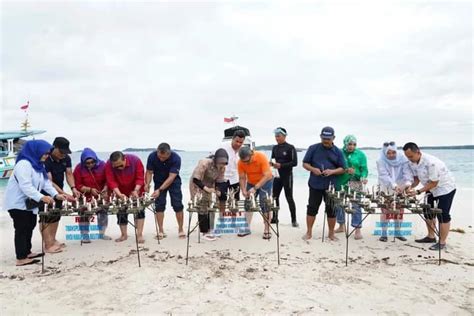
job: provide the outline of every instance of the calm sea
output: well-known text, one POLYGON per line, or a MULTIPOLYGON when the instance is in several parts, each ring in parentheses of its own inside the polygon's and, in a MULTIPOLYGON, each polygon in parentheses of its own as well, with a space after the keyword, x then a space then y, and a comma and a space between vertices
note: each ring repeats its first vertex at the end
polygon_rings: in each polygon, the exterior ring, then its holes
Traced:
MULTIPOLYGON (((445 162, 455 177, 458 188, 474 188, 473 180, 474 160, 474 150, 426 150, 424 151, 435 156, 445 162)), ((178 152, 182 159, 181 176, 186 190, 190 175, 199 160, 209 155, 209 152, 178 152)), ((369 186, 376 184, 377 179, 376 168, 376 161, 380 154, 380 150, 367 150, 365 152, 368 158, 369 174, 369 186)), ((299 164, 294 170, 295 187, 306 183, 308 178, 308 172, 302 168, 302 160, 305 152, 299 152, 298 155, 299 164)), ((149 153, 145 152, 135 152, 134 154, 140 157, 145 165, 149 153)), ((0 180, 0 198, 1 200, 8 180, 0 180)), ((79 162, 80 158, 80 153, 72 153, 73 166, 79 162)), ((106 160, 110 153, 106 152, 97 153, 101 159, 106 160)), ((265 152, 269 158, 271 152, 265 152)))

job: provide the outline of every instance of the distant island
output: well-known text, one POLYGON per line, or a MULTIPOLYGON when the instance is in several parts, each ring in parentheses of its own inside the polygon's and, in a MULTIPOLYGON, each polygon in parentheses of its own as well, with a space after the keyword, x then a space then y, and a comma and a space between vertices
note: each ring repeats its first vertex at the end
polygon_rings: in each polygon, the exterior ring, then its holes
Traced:
MULTIPOLYGON (((424 146, 420 147, 420 149, 437 150, 459 150, 474 149, 474 145, 456 145, 452 146, 424 146)), ((274 145, 263 145, 259 146, 256 146, 256 150, 267 151, 271 151, 274 145)), ((379 150, 382 148, 378 147, 361 147, 358 149, 365 150, 379 150)), ((305 151, 308 149, 304 148, 297 148, 295 149, 299 152, 305 151)), ((403 147, 399 147, 400 149, 403 147)))
MULTIPOLYGON (((127 148, 122 151, 124 152, 151 152, 156 150, 156 148, 127 148)), ((178 152, 184 152, 184 150, 176 149, 172 149, 173 151, 178 152)))
MULTIPOLYGON (((260 146, 256 146, 255 149, 259 151, 272 151, 272 149, 274 145, 262 145, 260 146)), ((307 150, 304 148, 296 148, 297 153, 298 152, 301 152, 307 150)))

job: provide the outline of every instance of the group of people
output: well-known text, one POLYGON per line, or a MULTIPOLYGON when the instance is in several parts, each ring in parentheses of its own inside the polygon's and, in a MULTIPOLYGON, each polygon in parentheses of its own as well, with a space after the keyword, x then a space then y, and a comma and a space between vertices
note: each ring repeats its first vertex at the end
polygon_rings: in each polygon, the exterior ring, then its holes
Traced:
MULTIPOLYGON (((18 266, 36 263, 44 253, 33 253, 31 244, 32 234, 36 224, 38 211, 46 204, 61 207, 64 200, 73 201, 83 196, 88 202, 94 198, 115 196, 119 198, 142 196, 146 192, 150 192, 152 179, 154 184, 151 196, 155 201, 155 214, 158 230, 156 238, 162 239, 167 237, 163 227, 164 213, 169 195, 178 225, 178 238, 186 238, 183 226, 183 204, 182 183, 180 175, 181 157, 166 143, 161 143, 156 150, 149 154, 145 168, 139 157, 117 151, 112 153, 107 161, 102 161, 91 148, 83 148, 80 161, 73 170, 70 155, 69 141, 63 137, 57 137, 51 145, 43 140, 34 140, 26 142, 18 156, 13 175, 9 180, 5 194, 5 208, 12 218, 15 230, 14 242, 18 266), (71 190, 70 194, 63 189, 65 180, 71 190)), ((272 214, 264 200, 272 195, 278 207, 280 195, 283 189, 290 211, 292 226, 299 227, 296 216, 296 206, 293 196, 293 169, 298 163, 297 152, 294 146, 286 142, 287 132, 285 128, 279 127, 274 130, 276 144, 272 150, 270 161, 264 153, 243 145, 246 135, 241 129, 235 132, 230 142, 226 143, 212 155, 199 161, 190 178, 189 187, 191 200, 197 195, 217 196, 221 213, 225 211, 228 194, 234 194, 234 199, 257 197, 263 216, 264 230, 262 238, 268 239, 272 237, 270 224, 278 221, 278 213, 272 214)), ((407 143, 400 153, 394 141, 384 142, 377 164, 378 180, 381 190, 390 194, 404 192, 410 195, 428 194, 428 203, 434 206, 435 200, 442 213, 436 217, 440 223, 440 240, 435 242, 435 217, 425 213, 428 235, 416 242, 433 243, 430 249, 435 250, 445 247, 449 230, 451 206, 456 189, 453 177, 442 161, 421 151, 415 143, 407 143)), ((327 191, 332 183, 339 190, 345 186, 354 190, 362 190, 367 182, 368 171, 366 155, 357 148, 357 138, 351 134, 344 138, 342 151, 334 143, 335 137, 334 128, 324 127, 319 135, 322 141, 309 147, 303 159, 303 168, 310 172, 306 222, 307 231, 302 239, 310 240, 320 205, 324 200, 329 231, 328 239, 337 240, 336 233, 345 231, 345 215, 342 208, 328 203, 327 191)), ((56 239, 60 216, 40 216, 40 229, 43 236, 45 253, 60 253, 66 245, 56 239)), ((209 240, 214 240, 218 237, 214 232, 214 213, 198 215, 200 232, 209 240)), ((356 210, 351 219, 351 226, 355 228, 355 239, 361 239, 362 211, 356 204, 356 210)), ((97 213, 100 239, 111 240, 105 233, 108 225, 108 216, 105 210, 97 213)), ((127 239, 128 216, 120 213, 116 218, 122 234, 114 241, 121 242, 127 239)), ((145 243, 143 234, 145 211, 136 214, 135 221, 138 243, 145 243)), ((399 229, 402 217, 391 218, 383 209, 380 222, 385 223, 391 219, 395 220, 395 230, 399 229)), ((387 225, 382 225, 381 242, 387 241, 387 225)), ((246 212, 245 216, 249 228, 252 220, 252 212, 246 212)), ((237 233, 240 238, 252 233, 247 229, 237 233)), ((395 234, 397 239, 406 240, 401 234, 395 234)), ((83 242, 91 242, 86 237, 83 242)))

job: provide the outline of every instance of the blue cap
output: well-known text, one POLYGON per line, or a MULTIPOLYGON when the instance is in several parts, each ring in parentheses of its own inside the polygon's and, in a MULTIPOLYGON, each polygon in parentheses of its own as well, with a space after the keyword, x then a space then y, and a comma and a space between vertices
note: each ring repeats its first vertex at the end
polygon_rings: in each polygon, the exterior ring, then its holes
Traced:
POLYGON ((324 127, 321 132, 321 138, 326 139, 332 139, 334 136, 334 129, 332 127, 326 126, 328 127, 324 127))

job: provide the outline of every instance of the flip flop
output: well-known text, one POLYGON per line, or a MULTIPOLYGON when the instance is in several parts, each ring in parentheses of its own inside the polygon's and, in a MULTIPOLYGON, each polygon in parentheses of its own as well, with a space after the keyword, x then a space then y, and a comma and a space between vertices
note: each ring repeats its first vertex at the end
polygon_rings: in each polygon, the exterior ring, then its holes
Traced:
POLYGON ((63 251, 62 248, 58 247, 53 250, 44 249, 46 250, 43 252, 48 253, 52 253, 50 254, 59 253, 63 251))
POLYGON ((262 238, 266 240, 267 240, 271 239, 272 235, 270 232, 265 232, 264 231, 263 236, 262 238))
POLYGON ((238 233, 237 236, 240 237, 244 237, 250 235, 251 233, 249 230, 248 232, 238 233))
POLYGON ((167 237, 166 233, 160 233, 162 232, 158 233, 158 235, 153 238, 161 240, 167 237))
POLYGON ((41 262, 39 259, 35 259, 31 261, 23 264, 16 264, 16 266, 23 266, 35 264, 41 262))
POLYGON ((42 252, 42 253, 35 254, 32 256, 28 256, 27 258, 31 259, 43 257, 43 256, 46 254, 42 252))
POLYGON ((182 233, 179 233, 179 238, 182 239, 186 239, 186 234, 184 232, 180 232, 182 233))

